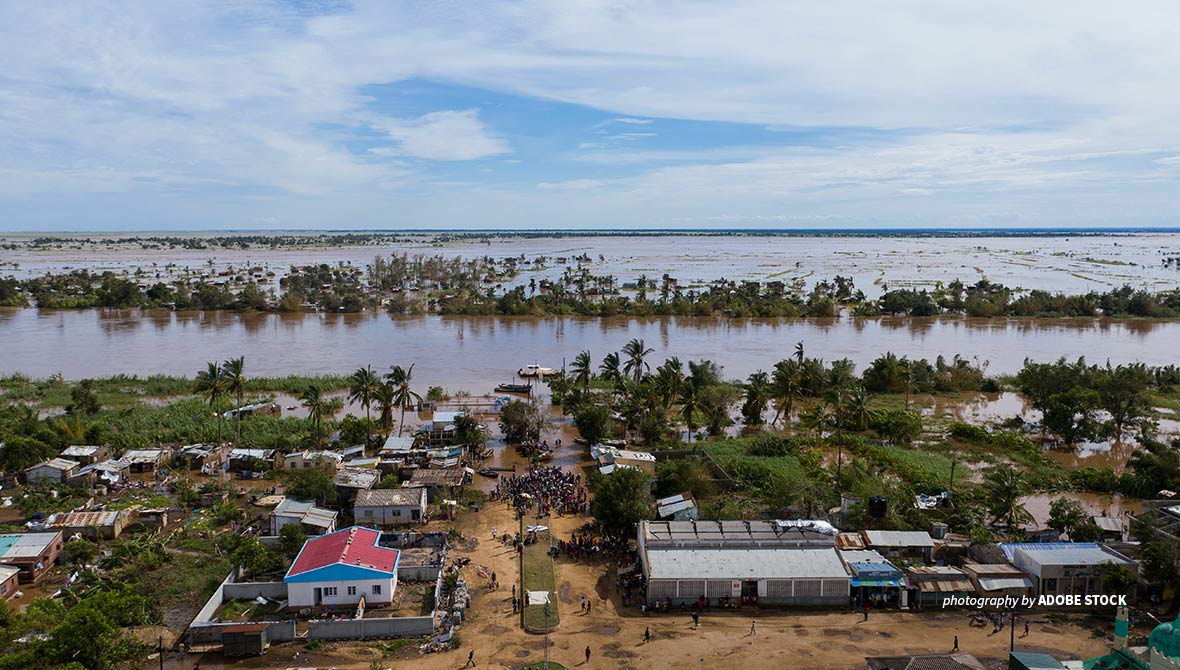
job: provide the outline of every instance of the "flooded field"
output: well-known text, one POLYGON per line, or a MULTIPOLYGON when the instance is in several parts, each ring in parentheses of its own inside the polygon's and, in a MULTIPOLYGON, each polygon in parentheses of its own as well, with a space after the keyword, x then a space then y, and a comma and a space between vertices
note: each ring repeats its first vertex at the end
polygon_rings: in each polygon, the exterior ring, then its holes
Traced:
POLYGON ((959 354, 988 363, 988 374, 1016 372, 1026 357, 1037 360, 1084 356, 1095 362, 1166 364, 1175 363, 1175 343, 1180 340, 1180 322, 1137 320, 914 318, 759 319, 667 318, 392 317, 384 314, 347 315, 202 312, 0 309, 0 373, 22 372, 39 378, 59 373, 70 379, 111 375, 165 373, 191 376, 208 361, 245 355, 252 375, 343 373, 369 363, 382 370, 392 364, 415 364, 415 380, 422 385, 440 385, 451 391, 489 392, 494 384, 512 379, 519 367, 535 362, 558 369, 582 350, 590 350, 595 360, 639 337, 656 350, 652 366, 671 354, 687 359, 711 358, 724 366, 726 376, 743 377, 791 355, 796 342, 804 341, 808 356, 851 359, 861 368, 883 352, 929 358, 959 354))
MULTIPOLYGON (((350 263, 362 267, 376 257, 399 253, 468 257, 572 257, 585 254, 592 259, 588 266, 595 274, 613 274, 626 283, 644 275, 655 279, 667 273, 686 283, 703 282, 723 277, 734 280, 804 280, 806 284, 840 275, 849 276, 870 298, 880 294, 882 287, 928 287, 958 279, 970 284, 984 278, 1016 288, 1071 292, 1100 291, 1125 284, 1155 290, 1177 288, 1180 272, 1163 266, 1163 258, 1180 252, 1180 235, 1169 233, 1124 233, 1099 235, 1004 237, 843 236, 835 235, 799 236, 597 236, 546 238, 501 238, 434 243, 431 236, 418 235, 395 245, 290 247, 254 249, 154 249, 131 245, 65 245, 61 248, 20 247, 4 252, 0 274, 24 277, 81 268, 97 271, 134 272, 138 267, 161 278, 230 268, 259 267, 281 276, 293 265, 350 263)), ((517 283, 558 277, 566 266, 550 262, 543 269, 523 272, 517 283)), ((28 236, 7 234, 0 242, 26 242, 28 236)))

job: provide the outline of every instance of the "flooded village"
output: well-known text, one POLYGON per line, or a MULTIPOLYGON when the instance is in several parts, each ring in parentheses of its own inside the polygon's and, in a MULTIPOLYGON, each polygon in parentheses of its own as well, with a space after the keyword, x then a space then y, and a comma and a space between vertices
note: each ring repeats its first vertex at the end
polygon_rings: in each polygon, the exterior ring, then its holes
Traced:
MULTIPOLYGON (((1162 311, 1157 316, 969 316, 948 306, 985 290, 913 277, 866 283, 860 297, 835 298, 827 313, 769 317, 732 314, 736 301, 708 315, 390 313, 387 301, 351 312, 83 306, 111 285, 74 283, 76 307, 40 307, 28 273, 10 283, 29 306, 0 309, 0 331, 8 341, 0 360, 0 570, 6 667, 25 667, 82 635, 95 640, 82 667, 257 668, 535 667, 737 667, 751 663, 811 668, 891 668, 916 660, 987 669, 1038 656, 1070 664, 1124 652, 1151 663, 1157 626, 1173 618, 1180 591, 1180 372, 1176 367, 1177 322, 1164 315, 1177 282, 1135 283, 1162 311), (886 306, 890 290, 947 304, 940 315, 868 315, 865 305, 886 306), (1102 595, 1131 606, 1015 607, 1005 599, 1102 595)), ((604 237, 601 256, 574 254, 590 241, 520 239, 521 249, 569 247, 561 262, 611 280, 586 300, 626 299, 630 309, 661 289, 642 275, 688 291, 717 291, 643 260, 611 255, 619 238, 604 237)), ((798 275, 774 304, 812 306, 822 276, 790 259, 797 238, 738 238, 767 261, 731 289, 766 301, 780 271, 798 275)), ((489 300, 531 291, 528 270, 482 289, 489 300)), ((273 252, 329 261, 343 248, 371 259, 373 248, 311 247, 273 252)), ((1042 257, 1062 259, 1063 237, 998 241, 998 246, 1042 246, 1042 257)), ((134 281, 133 260, 113 244, 96 261, 134 281)), ((20 250, 22 268, 70 252, 65 243, 20 250)), ((971 249, 993 241, 955 237, 930 243, 971 249)), ((625 242, 640 258, 659 243, 640 237, 625 242)), ((276 280, 263 290, 279 305, 289 284, 276 280)), ((729 238, 689 238, 690 254, 729 238)), ((1062 280, 1063 296, 1097 290, 1062 280)), ((46 277, 80 269, 34 265, 46 277)), ((340 287, 329 283, 315 289, 324 302, 340 287)), ((1131 241, 1165 248, 1173 237, 1131 241)), ((1005 305, 1030 294, 1015 284, 1005 305)), ((1082 239, 1107 250, 1115 238, 1082 239)), ((1036 271, 1071 275, 1069 264, 1036 271)), ((524 254, 533 269, 550 263, 524 254)))

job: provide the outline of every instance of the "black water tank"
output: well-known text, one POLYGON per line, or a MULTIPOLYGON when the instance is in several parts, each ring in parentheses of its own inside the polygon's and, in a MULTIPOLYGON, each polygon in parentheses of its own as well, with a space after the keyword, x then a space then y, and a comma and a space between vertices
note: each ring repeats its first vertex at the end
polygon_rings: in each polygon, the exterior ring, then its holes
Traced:
POLYGON ((886 517, 887 499, 879 496, 874 496, 869 498, 868 510, 871 517, 879 519, 886 517))

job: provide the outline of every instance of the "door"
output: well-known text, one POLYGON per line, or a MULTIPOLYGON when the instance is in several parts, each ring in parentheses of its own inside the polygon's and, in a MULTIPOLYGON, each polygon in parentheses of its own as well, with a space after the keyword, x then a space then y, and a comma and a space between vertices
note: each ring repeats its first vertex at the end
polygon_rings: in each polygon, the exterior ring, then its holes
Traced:
POLYGON ((411 517, 412 521, 416 521, 420 520, 421 513, 420 509, 416 508, 411 510, 411 517))
POLYGON ((318 607, 318 606, 322 605, 322 587, 314 587, 314 593, 313 598, 314 606, 318 607))
POLYGON ((758 596, 758 580, 743 580, 742 585, 742 590, 741 594, 743 599, 756 599, 758 596))

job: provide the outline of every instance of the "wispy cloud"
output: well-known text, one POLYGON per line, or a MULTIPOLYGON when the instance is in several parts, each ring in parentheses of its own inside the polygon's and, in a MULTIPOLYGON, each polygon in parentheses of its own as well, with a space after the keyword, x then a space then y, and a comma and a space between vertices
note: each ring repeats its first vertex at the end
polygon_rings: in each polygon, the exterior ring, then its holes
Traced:
POLYGON ((409 120, 387 119, 373 124, 399 143, 400 154, 416 158, 450 161, 472 160, 507 153, 511 150, 506 141, 491 134, 479 118, 477 110, 434 112, 409 120))

